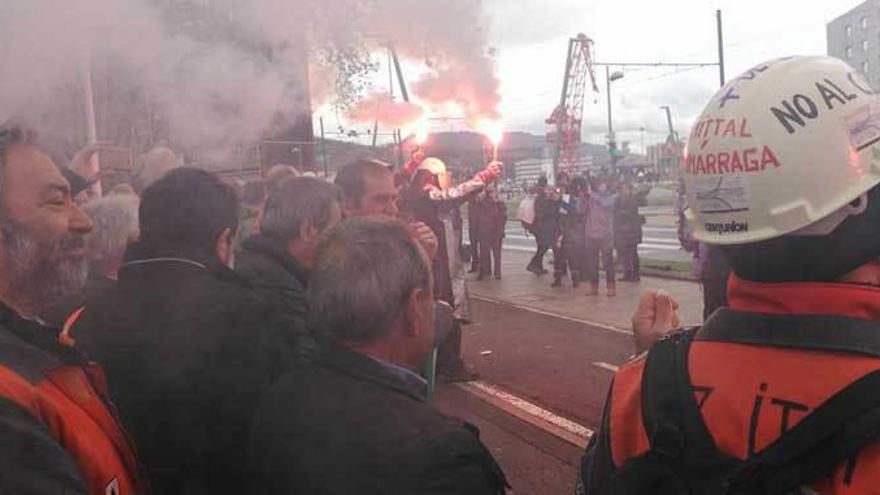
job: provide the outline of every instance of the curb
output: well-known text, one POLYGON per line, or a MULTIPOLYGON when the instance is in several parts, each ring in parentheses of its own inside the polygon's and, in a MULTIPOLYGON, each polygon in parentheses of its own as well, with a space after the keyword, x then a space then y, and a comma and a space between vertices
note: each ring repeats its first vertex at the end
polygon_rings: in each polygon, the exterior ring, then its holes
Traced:
POLYGON ((657 268, 642 267, 640 271, 641 276, 646 276, 665 279, 683 281, 688 281, 698 283, 699 281, 692 274, 679 272, 671 270, 665 270, 657 268))

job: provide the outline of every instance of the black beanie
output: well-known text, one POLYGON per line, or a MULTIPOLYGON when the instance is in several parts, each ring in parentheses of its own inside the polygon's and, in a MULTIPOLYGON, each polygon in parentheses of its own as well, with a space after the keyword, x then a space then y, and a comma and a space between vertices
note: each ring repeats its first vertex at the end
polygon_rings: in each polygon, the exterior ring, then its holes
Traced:
POLYGON ((788 282, 828 282, 836 280, 873 259, 880 257, 880 185, 868 192, 868 208, 861 214, 848 217, 830 234, 823 236, 802 236, 790 235, 762 242, 737 246, 727 246, 722 249, 739 278, 755 282, 777 283, 788 282))

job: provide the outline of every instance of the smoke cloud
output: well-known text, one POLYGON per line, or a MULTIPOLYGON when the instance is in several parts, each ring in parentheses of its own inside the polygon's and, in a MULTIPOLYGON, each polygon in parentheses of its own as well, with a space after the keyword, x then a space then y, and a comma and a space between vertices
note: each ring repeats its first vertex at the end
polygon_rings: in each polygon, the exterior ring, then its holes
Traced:
POLYGON ((496 76, 488 42, 488 20, 479 0, 446 0, 442 2, 427 2, 420 0, 376 1, 366 22, 367 30, 382 34, 404 58, 424 62, 426 70, 410 89, 417 99, 430 106, 442 106, 450 103, 459 106, 472 127, 482 119, 499 119, 500 115, 497 108, 500 101, 500 82, 496 76))
POLYGON ((403 127, 421 118, 424 112, 418 105, 401 101, 392 101, 388 95, 383 93, 374 93, 359 101, 346 115, 349 120, 363 122, 377 120, 385 125, 395 127, 403 127))
MULTIPOLYGON (((419 0, 169 0, 30 0, 0 3, 0 63, 4 76, 0 81, 0 120, 20 119, 36 127, 43 134, 81 144, 86 133, 82 98, 86 75, 91 72, 98 115, 98 138, 134 147, 168 144, 200 156, 217 156, 227 153, 237 144, 250 142, 288 127, 325 98, 333 98, 334 79, 348 76, 339 63, 317 64, 323 49, 371 50, 393 45, 402 58, 426 64, 410 91, 426 106, 456 103, 470 120, 498 117, 499 92, 488 47, 481 2, 474 0, 446 0, 438 3, 419 0)), ((378 115, 384 124, 400 126, 423 115, 421 108, 371 94, 347 112, 354 120, 374 120, 378 115)))

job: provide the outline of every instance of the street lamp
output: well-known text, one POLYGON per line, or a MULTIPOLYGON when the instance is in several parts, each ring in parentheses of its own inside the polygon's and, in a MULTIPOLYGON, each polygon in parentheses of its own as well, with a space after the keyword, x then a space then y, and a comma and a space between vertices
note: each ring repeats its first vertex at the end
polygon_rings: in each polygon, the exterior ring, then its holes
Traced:
POLYGON ((616 168, 617 157, 616 144, 612 121, 611 82, 624 78, 624 73, 620 71, 610 72, 609 66, 606 65, 606 80, 607 96, 608 118, 609 151, 611 156, 612 171, 616 168))
MULTIPOLYGON (((674 165, 678 166, 678 156, 681 149, 678 136, 674 129, 671 116, 671 110, 670 106, 660 106, 659 109, 664 110, 667 118, 669 136, 666 143, 673 145, 675 150, 676 156, 674 161, 674 165)), ((666 169, 670 168, 667 161, 666 169)))

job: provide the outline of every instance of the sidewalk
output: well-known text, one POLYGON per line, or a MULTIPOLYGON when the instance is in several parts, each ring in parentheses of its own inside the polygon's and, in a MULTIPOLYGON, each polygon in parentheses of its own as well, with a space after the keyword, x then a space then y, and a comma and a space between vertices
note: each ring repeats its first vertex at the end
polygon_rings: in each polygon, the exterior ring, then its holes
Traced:
POLYGON ((680 305, 679 312, 683 325, 693 325, 702 322, 702 296, 700 286, 695 282, 643 276, 640 283, 617 282, 617 297, 610 298, 605 295, 604 280, 601 285, 600 295, 596 297, 585 297, 586 288, 583 284, 577 289, 572 289, 570 281, 565 280, 563 288, 550 288, 553 278, 551 264, 544 267, 552 272, 540 277, 524 270, 532 255, 521 252, 505 250, 502 255, 502 280, 476 281, 474 274, 469 274, 468 286, 472 297, 513 305, 568 318, 587 321, 624 330, 630 330, 630 320, 642 292, 649 290, 663 290, 676 299, 680 305))

